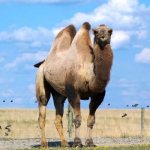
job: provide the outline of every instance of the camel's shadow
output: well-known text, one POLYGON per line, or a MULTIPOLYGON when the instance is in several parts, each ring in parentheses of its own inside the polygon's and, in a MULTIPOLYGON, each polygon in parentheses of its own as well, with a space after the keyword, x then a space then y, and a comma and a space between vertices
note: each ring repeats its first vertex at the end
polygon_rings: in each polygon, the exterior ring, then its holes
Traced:
MULTIPOLYGON (((61 146, 61 142, 59 141, 50 141, 52 142, 48 142, 48 147, 60 147, 61 146)), ((37 144, 39 145, 33 145, 32 148, 40 148, 41 145, 37 144)), ((68 142, 70 148, 71 146, 72 148, 73 142, 68 142)))

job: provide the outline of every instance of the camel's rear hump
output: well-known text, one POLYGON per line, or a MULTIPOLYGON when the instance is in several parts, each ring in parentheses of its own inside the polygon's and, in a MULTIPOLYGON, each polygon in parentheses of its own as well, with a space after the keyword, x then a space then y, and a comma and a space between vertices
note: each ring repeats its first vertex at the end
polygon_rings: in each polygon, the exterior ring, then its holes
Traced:
POLYGON ((53 43, 53 45, 51 49, 52 52, 62 52, 68 50, 76 33, 76 29, 75 29, 74 25, 70 25, 60 31, 57 35, 53 43))

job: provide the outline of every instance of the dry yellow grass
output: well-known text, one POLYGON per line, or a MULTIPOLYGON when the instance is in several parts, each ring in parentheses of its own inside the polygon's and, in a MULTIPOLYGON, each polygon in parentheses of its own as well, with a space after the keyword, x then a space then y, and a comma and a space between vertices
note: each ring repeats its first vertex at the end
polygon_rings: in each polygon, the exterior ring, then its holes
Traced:
MULTIPOLYGON (((96 123, 93 130, 93 137, 123 137, 136 136, 140 136, 140 124, 141 118, 140 116, 141 110, 110 110, 112 109, 105 110, 101 109, 103 110, 97 110, 96 115, 96 123), (121 117, 123 113, 127 113, 128 115, 127 117, 123 118, 121 117)), ((40 136, 40 131, 39 129, 37 120, 38 116, 38 110, 22 109, 14 109, 9 110, 1 109, 0 112, 0 125, 3 129, 0 129, 0 138, 13 138, 17 139, 26 138, 39 138, 40 136), (11 132, 6 137, 5 133, 6 131, 5 126, 9 124, 11 124, 11 132)), ((58 134, 54 126, 55 112, 54 110, 47 110, 46 125, 46 134, 47 138, 59 138, 58 134)), ((144 129, 145 129, 144 135, 146 136, 150 136, 150 110, 145 110, 145 120, 144 118, 145 125, 144 129)), ((88 115, 88 110, 82 110, 82 118, 81 133, 81 137, 85 137, 86 135, 86 122, 88 115)), ((64 130, 66 138, 68 139, 67 126, 67 116, 66 118, 67 111, 65 111, 63 121, 64 130)))

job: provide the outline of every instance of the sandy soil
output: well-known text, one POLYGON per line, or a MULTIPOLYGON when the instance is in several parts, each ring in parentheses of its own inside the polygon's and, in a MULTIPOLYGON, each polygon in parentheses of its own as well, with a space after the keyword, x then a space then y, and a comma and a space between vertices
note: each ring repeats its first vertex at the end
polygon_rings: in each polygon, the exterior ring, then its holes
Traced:
MULTIPOLYGON (((128 145, 133 145, 146 144, 150 144, 150 137, 143 137, 145 138, 139 137, 130 137, 128 138, 93 138, 94 142, 97 146, 111 146, 128 145)), ((39 148, 40 146, 40 139, 11 139, 3 140, 5 139, 0 139, 0 150, 9 150, 24 149, 39 148)), ((48 146, 53 148, 54 147, 60 147, 60 141, 57 139, 48 139, 48 146)), ((71 147, 73 143, 71 139, 69 142, 70 146, 71 147)), ((85 143, 85 139, 82 139, 83 144, 85 143)))

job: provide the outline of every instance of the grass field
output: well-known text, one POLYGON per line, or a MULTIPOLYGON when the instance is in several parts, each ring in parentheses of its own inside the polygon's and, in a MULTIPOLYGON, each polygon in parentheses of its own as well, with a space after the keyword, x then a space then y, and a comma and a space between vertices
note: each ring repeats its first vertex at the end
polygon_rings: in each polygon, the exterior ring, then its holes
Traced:
MULTIPOLYGON (((150 150, 150 145, 142 145, 138 146, 125 146, 111 147, 105 146, 101 147, 89 148, 82 148, 82 150, 150 150)), ((48 149, 41 149, 44 150, 78 150, 81 148, 50 148, 48 149)), ((33 150, 39 150, 37 149, 30 149, 33 150)))
MULTIPOLYGON (((98 110, 96 113, 96 123, 93 130, 93 137, 128 137, 132 136, 132 137, 141 135, 141 129, 140 131, 141 126, 140 124, 141 120, 140 115, 141 110, 113 110, 110 109, 106 110, 98 110), (127 113, 127 116, 124 118, 121 117, 123 113, 127 113)), ((38 110, 30 110, 17 109, 9 110, 1 109, 0 112, 0 138, 13 138, 17 139, 28 138, 38 138, 40 137, 40 133, 37 121, 38 117, 38 110), (10 129, 12 130, 6 135, 7 129, 6 131, 5 127, 10 124, 11 125, 10 129)), ((47 110, 46 125, 46 137, 49 138, 59 138, 58 134, 54 126, 55 112, 54 110, 47 110)), ((150 110, 145 110, 144 129, 145 129, 144 136, 150 136, 150 110)), ((86 136, 86 130, 85 130, 87 119, 88 114, 88 110, 82 110, 82 119, 81 132, 81 136, 84 137, 86 136)), ((63 121, 64 130, 66 138, 68 139, 67 126, 67 119, 66 115, 67 111, 65 111, 63 121)))

